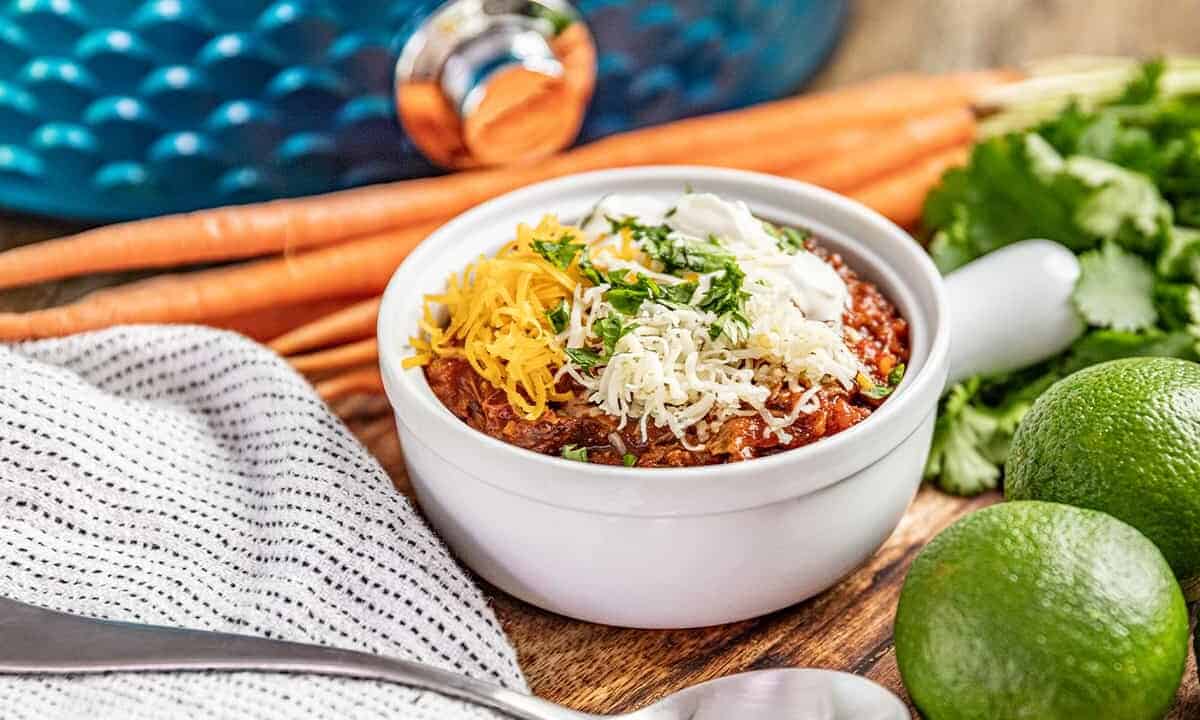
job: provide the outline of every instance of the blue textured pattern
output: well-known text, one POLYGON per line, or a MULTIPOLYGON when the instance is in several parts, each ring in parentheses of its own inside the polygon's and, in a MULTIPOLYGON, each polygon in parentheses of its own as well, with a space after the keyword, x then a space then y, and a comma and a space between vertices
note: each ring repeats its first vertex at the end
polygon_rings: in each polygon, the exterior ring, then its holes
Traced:
MULTIPOLYGON (((393 61, 408 35, 441 0, 0 0, 7 3, 0 12, 0 204, 13 209, 91 219, 116 219, 313 193, 380 181, 431 175, 438 171, 422 159, 396 122, 392 96, 393 61)), ((748 104, 787 93, 811 73, 836 41, 846 4, 840 0, 584 0, 577 3, 596 37, 599 54, 597 91, 582 134, 582 140, 670 119, 748 104)))

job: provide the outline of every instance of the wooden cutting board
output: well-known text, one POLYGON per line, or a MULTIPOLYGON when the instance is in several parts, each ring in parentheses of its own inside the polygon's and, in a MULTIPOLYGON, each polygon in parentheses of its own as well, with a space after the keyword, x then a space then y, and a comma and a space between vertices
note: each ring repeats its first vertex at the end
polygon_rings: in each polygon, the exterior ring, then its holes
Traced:
MULTIPOLYGON (((628 630, 580 622, 542 611, 490 587, 488 592, 500 621, 517 649, 521 665, 535 694, 578 710, 600 713, 632 711, 680 688, 736 672, 777 667, 822 667, 857 673, 877 681, 907 699, 897 670, 892 643, 892 621, 901 586, 909 565, 924 544, 959 517, 1001 500, 995 493, 966 501, 923 487, 893 535, 877 553, 841 583, 817 597, 762 618, 698 630, 658 631, 628 630)), ((358 437, 372 450, 402 492, 411 494, 394 425, 383 399, 354 398, 336 407, 358 437)), ((1192 655, 1171 720, 1200 719, 1200 688, 1192 655)))

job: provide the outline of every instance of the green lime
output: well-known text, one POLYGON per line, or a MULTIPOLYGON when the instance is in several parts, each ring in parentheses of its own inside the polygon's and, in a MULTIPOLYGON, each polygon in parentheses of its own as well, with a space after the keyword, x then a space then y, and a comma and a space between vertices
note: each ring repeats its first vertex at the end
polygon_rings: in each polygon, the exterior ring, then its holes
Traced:
POLYGON ((1200 364, 1171 358, 1132 358, 1095 365, 1059 381, 1040 397, 1018 427, 1006 466, 1005 495, 1009 500, 1045 500, 1105 511, 1137 528, 1158 545, 1179 578, 1186 581, 1200 576, 1200 364))
POLYGON ((928 720, 1091 720, 1157 720, 1170 708, 1184 671, 1189 636, 1187 608, 1181 591, 1160 551, 1136 529, 1106 514, 1053 503, 1015 502, 994 506, 967 516, 935 538, 916 559, 906 579, 895 621, 895 645, 899 668, 908 691, 928 720))

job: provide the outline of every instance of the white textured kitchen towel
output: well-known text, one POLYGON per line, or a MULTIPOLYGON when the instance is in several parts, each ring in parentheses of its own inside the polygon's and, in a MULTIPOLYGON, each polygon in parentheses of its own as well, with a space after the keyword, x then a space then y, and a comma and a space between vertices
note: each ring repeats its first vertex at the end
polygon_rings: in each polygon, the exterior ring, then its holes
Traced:
MULTIPOLYGON (((0 594, 29 603, 95 617, 242 633, 336 646, 416 660, 517 689, 525 688, 515 657, 484 598, 374 461, 298 375, 267 350, 235 334, 194 327, 126 327, 61 339, 0 347, 0 594)), ((371 718, 438 720, 497 717, 492 713, 432 694, 380 683, 306 676, 203 673, 49 678, 0 678, 0 719, 117 718, 371 718)))

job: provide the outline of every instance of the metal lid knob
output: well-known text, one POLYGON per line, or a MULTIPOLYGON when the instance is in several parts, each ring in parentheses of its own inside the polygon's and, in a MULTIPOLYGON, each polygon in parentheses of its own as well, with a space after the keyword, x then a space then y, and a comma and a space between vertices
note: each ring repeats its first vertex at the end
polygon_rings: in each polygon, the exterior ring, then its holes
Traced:
POLYGON ((396 100, 399 117, 414 144, 434 163, 452 169, 527 162, 554 152, 570 144, 577 135, 595 84, 596 54, 591 35, 572 6, 560 0, 452 0, 434 12, 404 46, 396 66, 396 100))

